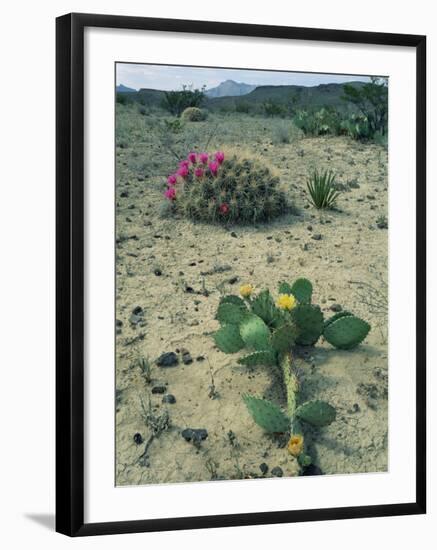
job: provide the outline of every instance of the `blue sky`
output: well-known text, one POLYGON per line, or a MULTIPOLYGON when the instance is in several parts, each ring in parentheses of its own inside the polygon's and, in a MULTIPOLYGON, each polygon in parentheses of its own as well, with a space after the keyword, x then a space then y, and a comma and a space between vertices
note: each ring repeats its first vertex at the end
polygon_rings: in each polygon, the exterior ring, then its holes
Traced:
POLYGON ((135 89, 144 88, 150 88, 164 90, 178 90, 185 84, 200 88, 205 84, 207 88, 214 87, 228 79, 255 85, 296 85, 313 86, 323 83, 341 83, 351 81, 368 81, 370 77, 357 75, 336 75, 309 73, 264 71, 248 70, 174 66, 116 63, 116 85, 122 84, 135 89))

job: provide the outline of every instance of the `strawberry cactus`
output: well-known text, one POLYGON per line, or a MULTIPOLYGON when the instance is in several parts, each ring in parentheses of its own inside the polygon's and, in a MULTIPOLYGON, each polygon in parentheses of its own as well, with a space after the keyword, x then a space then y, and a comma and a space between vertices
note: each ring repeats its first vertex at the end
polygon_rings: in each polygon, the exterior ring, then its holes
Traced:
POLYGON ((303 429, 306 423, 315 427, 323 427, 332 423, 336 416, 335 408, 327 402, 317 400, 300 403, 299 398, 300 383, 293 359, 293 347, 297 345, 307 346, 316 344, 321 336, 337 349, 349 350, 360 344, 368 334, 370 326, 367 322, 345 311, 335 314, 326 321, 319 306, 312 304, 312 284, 308 279, 300 278, 291 285, 285 282, 280 283, 278 297, 276 303, 268 289, 255 294, 252 285, 243 285, 240 289, 241 297, 232 294, 221 298, 217 311, 216 318, 221 326, 214 336, 216 346, 224 353, 236 353, 246 348, 249 352, 237 360, 239 364, 250 366, 262 365, 280 369, 285 389, 287 404, 286 412, 270 401, 251 395, 244 395, 243 399, 252 418, 261 428, 270 433, 290 433, 288 451, 295 456, 302 468, 311 464, 311 458, 306 451, 303 429))
POLYGON ((258 158, 245 158, 235 154, 218 151, 214 154, 190 152, 187 159, 181 161, 177 170, 167 178, 167 187, 163 195, 171 202, 173 211, 197 221, 228 224, 233 223, 248 224, 268 221, 285 213, 289 207, 285 193, 281 188, 279 177, 258 158))

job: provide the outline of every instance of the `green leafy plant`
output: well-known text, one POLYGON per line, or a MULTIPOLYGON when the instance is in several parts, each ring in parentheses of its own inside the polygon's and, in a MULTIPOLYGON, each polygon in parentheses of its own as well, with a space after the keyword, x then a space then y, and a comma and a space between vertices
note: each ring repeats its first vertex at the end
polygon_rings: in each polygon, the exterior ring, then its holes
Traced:
POLYGON ((297 345, 314 345, 322 335, 330 344, 339 349, 349 350, 359 345, 366 338, 371 326, 363 320, 346 311, 342 311, 325 320, 320 307, 312 303, 313 285, 308 279, 299 278, 292 284, 285 282, 280 283, 276 303, 268 290, 263 290, 256 295, 251 284, 245 284, 240 289, 241 296, 229 295, 222 297, 217 310, 216 317, 222 327, 213 335, 216 346, 223 352, 230 354, 246 349, 249 351, 238 359, 239 364, 249 366, 263 365, 281 370, 286 395, 287 405, 286 412, 272 402, 253 395, 244 395, 243 399, 249 413, 257 424, 269 433, 290 434, 288 450, 298 461, 301 466, 308 466, 312 460, 305 448, 304 428, 306 424, 319 428, 329 425, 335 420, 336 414, 335 408, 327 402, 316 400, 299 403, 299 389, 302 383, 298 376, 293 359, 293 348, 297 345))
POLYGON ((307 187, 310 197, 310 201, 317 209, 332 208, 341 192, 335 186, 335 174, 330 170, 326 170, 320 173, 316 168, 307 179, 307 187))
POLYGON ((184 84, 181 90, 165 92, 161 105, 165 109, 175 116, 180 117, 184 110, 189 107, 200 107, 205 99, 205 87, 198 89, 192 89, 184 84))
POLYGON ((371 77, 371 81, 359 87, 352 84, 345 84, 343 87, 344 95, 342 99, 356 107, 366 122, 366 134, 358 139, 372 139, 378 133, 384 136, 387 132, 388 122, 388 83, 387 78, 371 77))

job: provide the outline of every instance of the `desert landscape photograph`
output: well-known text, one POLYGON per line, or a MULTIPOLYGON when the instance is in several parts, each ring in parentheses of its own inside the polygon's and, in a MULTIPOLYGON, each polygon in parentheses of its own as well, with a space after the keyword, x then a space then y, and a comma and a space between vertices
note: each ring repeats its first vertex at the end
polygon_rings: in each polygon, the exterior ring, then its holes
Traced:
POLYGON ((117 486, 258 479, 262 478, 386 472, 388 468, 388 123, 389 80, 383 76, 323 74, 223 68, 117 63, 114 96, 115 111, 116 297, 116 362, 114 408, 116 432, 115 482, 117 486))

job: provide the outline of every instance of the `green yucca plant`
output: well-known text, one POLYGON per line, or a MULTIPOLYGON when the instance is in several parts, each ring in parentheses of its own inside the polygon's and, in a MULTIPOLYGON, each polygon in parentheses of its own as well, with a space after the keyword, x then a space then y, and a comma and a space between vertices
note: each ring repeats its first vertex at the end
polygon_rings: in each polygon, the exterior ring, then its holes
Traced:
POLYGON ((335 173, 330 170, 326 170, 320 173, 316 168, 307 180, 307 186, 310 197, 310 201, 317 209, 329 208, 333 207, 340 193, 336 188, 335 183, 335 173))

